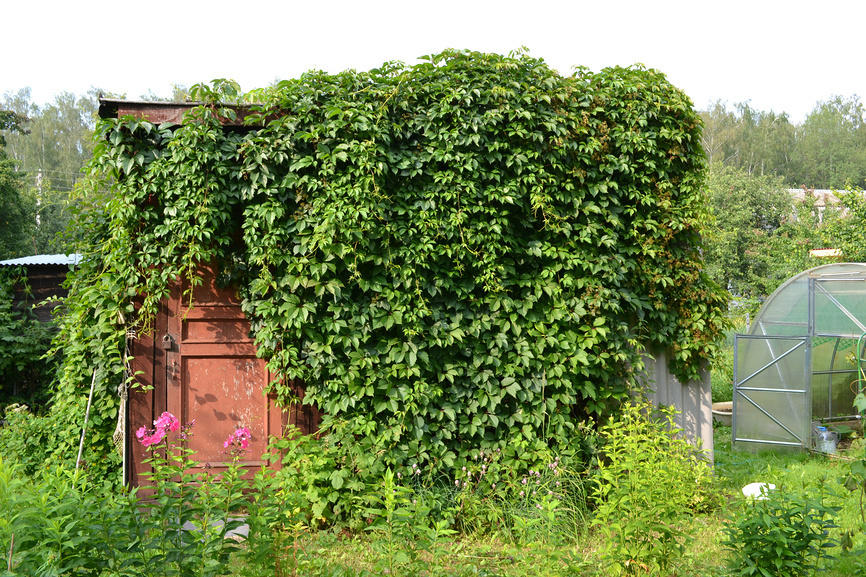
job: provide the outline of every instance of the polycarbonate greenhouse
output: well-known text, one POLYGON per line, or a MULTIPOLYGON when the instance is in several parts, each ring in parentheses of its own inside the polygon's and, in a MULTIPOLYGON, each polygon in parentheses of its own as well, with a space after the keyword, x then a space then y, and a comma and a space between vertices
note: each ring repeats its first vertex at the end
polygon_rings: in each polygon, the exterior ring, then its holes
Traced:
POLYGON ((866 368, 864 353, 866 329, 866 263, 837 263, 817 267, 790 278, 768 298, 752 324, 748 333, 735 336, 733 415, 733 440, 736 448, 811 447, 813 423, 846 421, 859 418, 852 402, 861 385, 861 376, 866 368))

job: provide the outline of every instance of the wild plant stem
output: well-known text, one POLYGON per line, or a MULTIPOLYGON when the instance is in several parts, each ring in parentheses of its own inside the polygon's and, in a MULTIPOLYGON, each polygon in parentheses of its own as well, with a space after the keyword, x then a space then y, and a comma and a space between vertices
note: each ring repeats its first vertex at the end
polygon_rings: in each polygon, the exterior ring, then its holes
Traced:
POLYGON ((298 536, 297 531, 293 531, 293 561, 292 576, 297 577, 297 560, 298 540, 298 536))

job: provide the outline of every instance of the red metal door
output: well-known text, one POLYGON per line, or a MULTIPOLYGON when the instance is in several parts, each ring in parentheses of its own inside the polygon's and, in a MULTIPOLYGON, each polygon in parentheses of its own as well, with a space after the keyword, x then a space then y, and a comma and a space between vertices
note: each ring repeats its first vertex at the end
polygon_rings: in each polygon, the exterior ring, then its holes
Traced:
MULTIPOLYGON (((136 341, 133 369, 142 373, 136 378, 142 385, 152 385, 151 391, 134 393, 130 398, 129 431, 133 432, 140 426, 151 426, 154 419, 167 409, 184 424, 194 422, 189 446, 196 451, 196 460, 216 470, 223 469, 230 458, 223 444, 236 427, 247 426, 252 434, 250 446, 241 459, 242 465, 255 468, 263 463, 261 458, 271 435, 279 435, 288 420, 306 432, 313 432, 318 423, 317 415, 310 407, 294 407, 287 413, 275 406, 273 398, 262 393, 271 378, 264 361, 256 357, 256 349, 235 290, 218 287, 212 270, 205 269, 203 283, 193 289, 192 308, 188 297, 183 297, 183 286, 177 286, 163 306, 156 320, 153 337, 136 341)), ((143 482, 138 478, 145 470, 141 461, 147 455, 134 439, 132 444, 129 481, 137 485, 143 482)))
POLYGON ((252 433, 251 445, 240 461, 246 466, 262 465, 261 456, 265 451, 269 435, 280 435, 282 425, 279 411, 274 410, 273 401, 262 393, 270 378, 264 361, 257 358, 254 344, 249 335, 249 325, 242 312, 234 290, 221 289, 216 286, 213 275, 208 275, 204 283, 193 289, 193 308, 181 293, 172 295, 166 310, 167 331, 163 336, 169 346, 166 350, 165 407, 185 424, 194 422, 189 446, 196 451, 196 459, 214 468, 221 468, 229 458, 223 445, 226 438, 238 427, 248 427, 252 433))

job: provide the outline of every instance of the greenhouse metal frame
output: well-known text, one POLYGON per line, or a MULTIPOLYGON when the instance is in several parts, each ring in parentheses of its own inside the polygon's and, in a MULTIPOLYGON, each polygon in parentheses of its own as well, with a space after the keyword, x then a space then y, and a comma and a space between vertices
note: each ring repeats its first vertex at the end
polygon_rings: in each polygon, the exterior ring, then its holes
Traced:
POLYGON ((817 267, 790 278, 767 299, 746 334, 736 334, 734 344, 734 359, 732 439, 735 447, 770 448, 811 448, 815 423, 858 421, 860 416, 853 407, 854 396, 863 388, 864 349, 866 330, 866 263, 838 263, 817 267))

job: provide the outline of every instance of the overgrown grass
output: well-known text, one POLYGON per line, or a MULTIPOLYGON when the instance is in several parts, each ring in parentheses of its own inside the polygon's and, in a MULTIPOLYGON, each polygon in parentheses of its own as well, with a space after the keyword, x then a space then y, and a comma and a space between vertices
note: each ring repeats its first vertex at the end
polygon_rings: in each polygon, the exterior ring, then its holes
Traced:
MULTIPOLYGON (((599 534, 587 533, 578 541, 565 544, 533 543, 517 544, 501 536, 464 536, 443 541, 435 554, 425 553, 415 561, 401 565, 392 573, 381 571, 386 563, 376 538, 368 534, 351 533, 329 530, 306 535, 299 541, 295 563, 288 551, 279 576, 300 575, 318 577, 393 575, 397 577, 442 577, 599 576, 605 575, 598 554, 603 544, 599 534)), ((694 519, 684 528, 691 536, 684 556, 675 563, 669 574, 681 577, 703 577, 724 574, 724 566, 719 562, 726 557, 720 546, 720 524, 711 518, 702 516, 694 519)), ((264 577, 271 574, 247 566, 239 575, 246 577, 264 577)))
MULTIPOLYGON (((527 540, 516 539, 508 530, 484 534, 469 532, 444 538, 428 550, 421 551, 415 558, 393 567, 392 572, 383 571, 388 562, 381 535, 374 532, 352 532, 332 530, 304 533, 284 557, 280 575, 331 576, 367 576, 388 574, 398 576, 452 577, 571 576, 605 576, 601 556, 604 547, 602 531, 592 530, 585 524, 567 540, 545 540, 538 535, 527 540)), ((712 513, 695 515, 683 521, 682 532, 687 535, 684 554, 672 563, 664 575, 680 577, 709 577, 730 575, 727 566, 730 554, 723 545, 725 524, 745 512, 748 505, 739 490, 745 485, 757 481, 773 483, 778 487, 814 495, 823 494, 827 505, 840 508, 834 520, 838 527, 831 532, 831 538, 838 541, 844 531, 853 531, 851 549, 845 552, 837 545, 828 551, 832 558, 824 562, 821 575, 836 577, 864 574, 863 552, 866 542, 860 528, 860 511, 857 495, 843 487, 849 465, 847 461, 813 454, 768 452, 754 453, 731 451, 730 427, 717 427, 715 432, 717 489, 723 497, 723 505, 712 513)), ((251 577, 264 576, 263 572, 247 566, 242 574, 251 577)), ((407 548, 416 544, 402 543, 407 548)))
MULTIPOLYGON (((826 550, 830 558, 815 557, 824 575, 835 577, 866 574, 865 546, 858 491, 849 491, 844 484, 852 465, 847 459, 797 453, 731 452, 730 427, 716 427, 714 489, 720 497, 713 507, 676 517, 683 550, 654 568, 643 561, 620 556, 616 565, 609 562, 611 528, 592 523, 599 509, 593 502, 595 479, 553 460, 543 471, 517 476, 493 493, 469 483, 429 486, 413 476, 389 474, 360 506, 366 510, 355 517, 364 524, 337 524, 318 530, 304 518, 303 502, 261 491, 262 504, 248 503, 248 520, 255 531, 265 531, 233 553, 232 563, 199 572, 203 575, 229 574, 247 576, 412 576, 435 577, 666 575, 681 577, 727 576, 731 550, 724 545, 726 524, 748 519, 756 508, 742 497, 740 487, 756 481, 771 483, 797 498, 816 499, 834 514, 828 540, 837 543, 826 550)), ((85 491, 53 477, 31 484, 8 466, 9 475, 0 492, 6 510, 0 518, 0 544, 11 549, 13 532, 16 552, 31 546, 37 556, 48 527, 58 533, 77 530, 78 550, 88 543, 102 551, 116 538, 96 539, 87 527, 112 525, 123 533, 120 522, 138 517, 100 498, 98 491, 85 491), (54 520, 50 510, 37 525, 14 520, 22 514, 39 510, 43 501, 56 505, 62 515, 54 520), (86 515, 73 513, 80 502, 93 511, 86 515), (57 489, 69 485, 68 500, 57 489)), ((610 524, 637 518, 627 502, 621 509, 622 521, 608 509, 610 524)), ((92 572, 96 575, 132 575, 131 568, 114 573, 92 572)), ((494 467, 496 461, 479 459, 479 466, 494 467)), ((269 491, 291 490, 276 483, 269 491)), ((130 544, 142 548, 147 541, 132 540, 130 544)), ((862 447, 851 454, 861 457, 862 447)))

